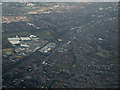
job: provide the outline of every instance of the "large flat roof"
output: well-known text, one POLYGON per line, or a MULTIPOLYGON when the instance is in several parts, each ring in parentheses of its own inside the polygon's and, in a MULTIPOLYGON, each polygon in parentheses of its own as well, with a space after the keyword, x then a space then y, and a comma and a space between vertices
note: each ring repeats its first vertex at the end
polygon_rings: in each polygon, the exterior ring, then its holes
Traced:
POLYGON ((19 41, 21 39, 18 37, 14 37, 12 38, 8 38, 9 41, 19 41))
POLYGON ((21 42, 19 41, 10 41, 11 44, 19 44, 21 42))
POLYGON ((29 37, 20 37, 21 40, 31 40, 31 38, 29 37))

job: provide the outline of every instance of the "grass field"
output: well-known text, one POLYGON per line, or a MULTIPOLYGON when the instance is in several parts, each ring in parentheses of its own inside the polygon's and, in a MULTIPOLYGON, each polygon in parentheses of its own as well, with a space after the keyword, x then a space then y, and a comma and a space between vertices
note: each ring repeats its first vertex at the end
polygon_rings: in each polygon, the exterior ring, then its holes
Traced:
POLYGON ((44 39, 53 39, 54 37, 51 32, 43 30, 39 30, 41 31, 35 33, 39 38, 44 39))
POLYGON ((2 49, 2 53, 5 55, 13 55, 14 53, 14 52, 13 48, 9 48, 5 49, 2 49))
POLYGON ((7 34, 9 33, 6 34, 2 34, 2 38, 15 37, 16 35, 21 36, 29 36, 31 34, 28 32, 18 32, 20 33, 14 32, 16 33, 11 33, 7 34))
POLYGON ((3 49, 8 48, 12 48, 12 45, 9 43, 8 38, 11 37, 15 37, 16 35, 21 36, 29 36, 31 34, 27 32, 21 32, 19 33, 11 33, 7 34, 9 33, 5 34, 2 34, 2 47, 3 49))
POLYGON ((2 53, 6 55, 12 55, 16 58, 23 58, 23 56, 19 56, 14 53, 14 49, 12 48, 8 48, 6 49, 2 49, 2 53))

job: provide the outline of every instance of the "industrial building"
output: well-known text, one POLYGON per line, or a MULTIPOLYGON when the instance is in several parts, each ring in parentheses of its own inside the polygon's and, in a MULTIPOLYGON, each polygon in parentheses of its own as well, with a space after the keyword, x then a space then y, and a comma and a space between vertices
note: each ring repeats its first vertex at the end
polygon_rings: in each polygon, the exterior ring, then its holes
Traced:
POLYGON ((12 45, 19 44, 21 43, 19 42, 26 41, 36 40, 36 41, 40 39, 36 37, 38 36, 32 35, 28 36, 30 37, 21 37, 15 36, 17 37, 8 38, 9 41, 12 45))
POLYGON ((13 45, 18 44, 20 43, 20 39, 17 35, 16 37, 10 38, 8 38, 9 42, 13 45))
POLYGON ((41 53, 47 53, 56 47, 56 44, 54 43, 50 43, 48 44, 39 50, 41 53))
POLYGON ((32 39, 29 37, 21 37, 19 38, 23 41, 27 41, 32 39))
POLYGON ((39 49, 43 47, 48 41, 39 39, 38 37, 34 35, 30 35, 29 37, 21 37, 15 36, 17 37, 8 38, 9 41, 13 46, 17 55, 24 56, 26 56, 33 52, 34 52, 39 49))

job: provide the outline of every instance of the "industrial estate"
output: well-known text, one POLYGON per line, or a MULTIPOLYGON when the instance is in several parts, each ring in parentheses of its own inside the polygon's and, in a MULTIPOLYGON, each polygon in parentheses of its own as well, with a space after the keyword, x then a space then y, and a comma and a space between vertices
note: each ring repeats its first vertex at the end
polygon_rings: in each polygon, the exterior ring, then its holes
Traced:
POLYGON ((38 36, 32 35, 28 36, 30 37, 21 37, 15 36, 17 37, 8 38, 9 42, 11 43, 15 50, 15 51, 18 55, 27 56, 31 53, 35 52, 36 50, 41 49, 39 51, 42 53, 47 53, 51 51, 51 49, 55 48, 56 44, 54 43, 47 43, 49 42, 38 38, 36 37, 38 36))
POLYGON ((71 3, 62 3, 58 2, 50 3, 44 2, 37 3, 39 2, 16 2, 12 3, 6 2, 8 3, 2 3, 3 8, 2 27, 2 84, 3 89, 12 88, 119 88, 118 75, 119 60, 118 55, 118 22, 119 16, 118 10, 119 4, 114 2, 108 3, 101 2, 71 3))

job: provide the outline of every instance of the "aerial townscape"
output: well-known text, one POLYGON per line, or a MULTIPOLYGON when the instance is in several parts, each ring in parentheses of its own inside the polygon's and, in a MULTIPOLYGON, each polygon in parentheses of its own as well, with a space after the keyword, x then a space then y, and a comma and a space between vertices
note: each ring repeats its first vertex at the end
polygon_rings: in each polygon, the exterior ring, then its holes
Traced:
POLYGON ((118 50, 118 16, 119 3, 115 2, 71 2, 65 2, 67 3, 59 2, 3 2, 2 5, 2 66, 2 87, 5 88, 118 88, 119 84, 118 79, 118 73, 119 75, 118 69, 119 65, 118 50))

